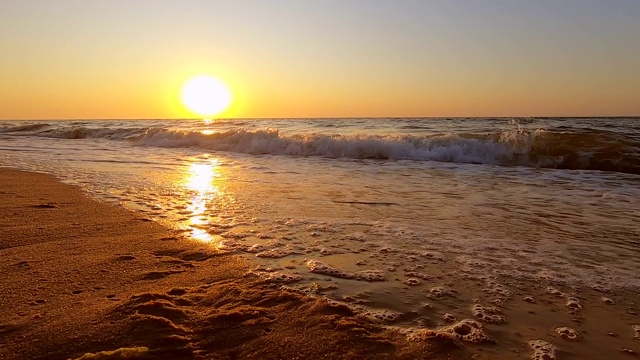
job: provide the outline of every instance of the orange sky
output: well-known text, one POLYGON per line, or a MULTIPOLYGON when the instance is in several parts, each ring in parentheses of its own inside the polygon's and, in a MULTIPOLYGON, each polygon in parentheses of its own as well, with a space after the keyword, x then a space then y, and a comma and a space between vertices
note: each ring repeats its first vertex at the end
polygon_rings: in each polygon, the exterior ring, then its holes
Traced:
POLYGON ((43 1, 26 0, 2 2, 0 14, 0 119, 121 118, 196 118, 180 102, 180 88, 190 77, 206 73, 225 80, 234 93, 234 105, 219 117, 544 116, 640 115, 640 6, 640 2, 618 0, 609 2, 571 0, 560 2, 498 1, 487 3, 468 1, 386 1, 366 2, 344 1, 148 1, 83 1, 75 0, 43 1))

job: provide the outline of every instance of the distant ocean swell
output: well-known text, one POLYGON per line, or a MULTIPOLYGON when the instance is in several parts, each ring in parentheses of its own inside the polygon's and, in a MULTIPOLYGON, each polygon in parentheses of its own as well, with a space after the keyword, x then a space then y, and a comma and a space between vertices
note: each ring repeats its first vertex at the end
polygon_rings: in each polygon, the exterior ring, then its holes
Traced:
POLYGON ((640 174, 640 140, 616 133, 596 132, 569 132, 519 129, 483 134, 454 134, 383 136, 377 135, 327 135, 323 134, 283 135, 276 129, 252 130, 244 129, 207 133, 200 130, 182 131, 163 128, 100 128, 72 127, 58 128, 43 124, 35 124, 0 129, 0 133, 72 139, 90 139, 99 138, 129 142, 136 146, 175 148, 196 148, 252 154, 265 154, 299 156, 316 156, 336 158, 431 161, 568 169, 595 170, 640 174))

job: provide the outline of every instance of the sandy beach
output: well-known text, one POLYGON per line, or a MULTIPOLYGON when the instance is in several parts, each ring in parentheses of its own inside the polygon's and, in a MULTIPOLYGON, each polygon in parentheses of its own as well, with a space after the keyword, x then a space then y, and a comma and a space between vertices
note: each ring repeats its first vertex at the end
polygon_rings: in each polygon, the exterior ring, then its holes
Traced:
POLYGON ((87 197, 77 188, 58 182, 49 175, 0 169, 0 276, 0 359, 104 359, 108 358, 223 359, 247 358, 264 359, 420 359, 462 359, 470 357, 460 342, 442 333, 425 333, 417 340, 374 324, 356 315, 347 307, 286 290, 280 290, 264 285, 259 277, 252 276, 250 265, 238 257, 221 253, 119 207, 100 203, 87 197))

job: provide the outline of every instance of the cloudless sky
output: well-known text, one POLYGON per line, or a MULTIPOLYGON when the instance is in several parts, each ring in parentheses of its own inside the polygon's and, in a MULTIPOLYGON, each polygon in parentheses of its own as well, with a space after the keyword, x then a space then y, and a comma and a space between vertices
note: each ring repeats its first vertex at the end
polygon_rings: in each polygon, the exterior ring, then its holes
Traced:
POLYGON ((466 1, 390 0, 192 1, 146 0, 0 0, 0 119, 111 118, 169 118, 192 117, 180 103, 180 88, 190 77, 200 74, 215 75, 228 83, 234 94, 235 104, 223 117, 501 116, 575 116, 640 115, 640 0, 470 0, 466 1))

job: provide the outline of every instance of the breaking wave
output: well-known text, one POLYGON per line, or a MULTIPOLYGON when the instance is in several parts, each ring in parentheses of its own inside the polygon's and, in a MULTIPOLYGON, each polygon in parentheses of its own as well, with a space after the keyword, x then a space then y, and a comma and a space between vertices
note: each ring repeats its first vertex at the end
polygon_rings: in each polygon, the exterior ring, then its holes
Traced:
POLYGON ((640 137, 599 130, 564 131, 560 129, 548 130, 539 129, 535 130, 521 128, 480 134, 474 133, 460 133, 409 135, 331 135, 319 133, 284 135, 276 129, 253 130, 242 129, 214 132, 198 130, 178 130, 167 127, 106 127, 72 126, 57 127, 41 123, 9 127, 0 129, 0 133, 70 139, 107 139, 117 141, 126 141, 135 146, 175 148, 198 148, 215 151, 225 151, 252 154, 264 154, 298 156, 314 156, 335 158, 430 161, 567 169, 612 171, 635 174, 640 174, 640 137))
POLYGON ((217 151, 227 151, 254 154, 263 154, 361 159, 433 161, 514 166, 611 171, 640 174, 640 144, 617 134, 587 133, 567 133, 538 130, 533 131, 520 129, 489 134, 448 134, 415 136, 329 135, 318 134, 283 136, 276 130, 261 130, 257 131, 237 130, 208 134, 197 131, 184 132, 159 129, 153 129, 132 140, 138 145, 164 147, 194 147, 217 151))

